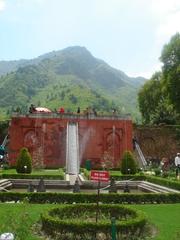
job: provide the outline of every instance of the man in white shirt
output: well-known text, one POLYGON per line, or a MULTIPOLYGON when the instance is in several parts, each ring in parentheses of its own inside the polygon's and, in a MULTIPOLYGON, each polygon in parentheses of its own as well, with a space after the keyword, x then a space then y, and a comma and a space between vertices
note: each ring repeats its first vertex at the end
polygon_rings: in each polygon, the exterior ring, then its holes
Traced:
POLYGON ((179 178, 180 164, 180 153, 177 153, 177 157, 176 155, 175 159, 176 173, 176 177, 179 178))
POLYGON ((176 167, 180 167, 180 153, 177 153, 177 156, 175 158, 175 165, 176 167))

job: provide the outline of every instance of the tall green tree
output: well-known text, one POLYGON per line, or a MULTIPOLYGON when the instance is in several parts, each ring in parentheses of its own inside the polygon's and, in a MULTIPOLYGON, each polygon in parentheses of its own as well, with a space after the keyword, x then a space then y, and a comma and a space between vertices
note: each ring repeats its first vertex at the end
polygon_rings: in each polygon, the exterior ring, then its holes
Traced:
POLYGON ((166 92, 168 96, 170 101, 174 106, 175 110, 179 113, 180 113, 180 33, 176 33, 171 39, 169 43, 165 45, 162 51, 161 57, 160 58, 163 63, 163 69, 162 67, 164 81, 165 89, 166 87, 166 92))
POLYGON ((142 115, 143 121, 146 124, 160 124, 158 123, 174 124, 176 121, 177 115, 175 110, 173 104, 170 103, 166 90, 164 86, 164 78, 162 72, 156 72, 149 81, 146 82, 140 90, 138 96, 139 108, 142 115))
POLYGON ((162 90, 161 85, 162 73, 160 72, 156 72, 149 81, 148 81, 143 85, 138 94, 138 98, 139 108, 142 115, 143 121, 145 123, 151 123, 152 119, 153 114, 154 115, 156 108, 162 97, 162 90))
POLYGON ((172 104, 169 104, 169 102, 168 98, 164 97, 162 97, 158 103, 156 108, 155 109, 155 110, 151 117, 151 122, 154 124, 164 123, 167 124, 175 124, 177 119, 177 115, 172 104))

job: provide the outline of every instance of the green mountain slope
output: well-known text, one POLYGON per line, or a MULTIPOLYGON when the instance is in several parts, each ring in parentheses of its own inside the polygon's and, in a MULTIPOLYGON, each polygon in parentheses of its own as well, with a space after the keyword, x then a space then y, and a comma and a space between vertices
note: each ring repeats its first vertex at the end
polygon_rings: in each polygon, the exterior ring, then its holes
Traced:
POLYGON ((63 106, 70 111, 75 111, 79 105, 83 109, 89 106, 94 107, 99 111, 108 112, 113 108, 117 108, 119 112, 131 112, 134 117, 138 119, 139 115, 137 108, 137 91, 145 79, 141 78, 131 78, 121 71, 113 68, 103 61, 92 56, 90 52, 85 47, 70 47, 60 51, 55 51, 41 56, 35 59, 5 62, 0 62, 0 110, 1 114, 7 114, 19 106, 23 111, 27 111, 29 103, 34 103, 35 105, 44 106, 54 109, 63 106))

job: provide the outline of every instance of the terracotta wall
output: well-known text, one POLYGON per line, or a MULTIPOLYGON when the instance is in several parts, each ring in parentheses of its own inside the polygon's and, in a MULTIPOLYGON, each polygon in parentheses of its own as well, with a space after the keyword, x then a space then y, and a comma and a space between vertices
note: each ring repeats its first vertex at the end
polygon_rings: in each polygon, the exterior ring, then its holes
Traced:
POLYGON ((161 161, 162 158, 168 158, 170 162, 174 162, 174 156, 175 158, 177 152, 180 152, 180 129, 176 126, 156 126, 154 127, 134 127, 133 134, 135 136, 136 136, 138 142, 144 154, 146 159, 161 161))
POLYGON ((11 165, 14 165, 19 152, 22 147, 27 147, 31 154, 34 162, 38 161, 49 167, 61 166, 65 166, 66 152, 66 134, 67 122, 70 121, 78 122, 79 127, 80 157, 81 163, 84 164, 85 160, 89 159, 95 163, 100 162, 104 153, 107 152, 113 157, 113 165, 117 166, 122 155, 125 150, 132 150, 132 120, 104 119, 68 119, 41 117, 37 118, 29 116, 20 116, 18 117, 12 117, 11 124, 9 130, 10 141, 9 146, 9 157, 11 165))

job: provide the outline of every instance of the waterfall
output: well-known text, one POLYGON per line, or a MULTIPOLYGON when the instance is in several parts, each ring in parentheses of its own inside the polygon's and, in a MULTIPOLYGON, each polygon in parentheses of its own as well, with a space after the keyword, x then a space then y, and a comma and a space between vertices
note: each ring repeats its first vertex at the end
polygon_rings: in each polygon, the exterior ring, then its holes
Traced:
POLYGON ((6 135, 4 139, 2 144, 0 145, 3 147, 5 147, 7 143, 8 139, 8 135, 6 135))
POLYGON ((70 122, 68 123, 67 124, 67 130, 66 147, 66 169, 67 173, 72 174, 78 175, 79 173, 79 147, 78 130, 78 123, 70 122))
POLYGON ((138 143, 136 141, 135 143, 135 147, 139 155, 139 158, 143 167, 146 167, 147 165, 147 161, 146 161, 141 149, 138 143))

